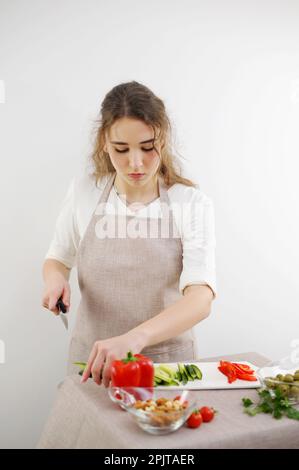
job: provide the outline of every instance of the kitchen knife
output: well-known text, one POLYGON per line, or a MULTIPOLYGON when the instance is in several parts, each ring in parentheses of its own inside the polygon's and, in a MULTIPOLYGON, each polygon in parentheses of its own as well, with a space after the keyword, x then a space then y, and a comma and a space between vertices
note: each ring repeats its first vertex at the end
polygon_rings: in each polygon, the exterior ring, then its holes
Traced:
POLYGON ((64 303, 63 302, 62 297, 60 297, 56 304, 56 306, 60 312, 59 315, 66 329, 67 331, 68 329, 68 320, 66 315, 67 309, 64 303))

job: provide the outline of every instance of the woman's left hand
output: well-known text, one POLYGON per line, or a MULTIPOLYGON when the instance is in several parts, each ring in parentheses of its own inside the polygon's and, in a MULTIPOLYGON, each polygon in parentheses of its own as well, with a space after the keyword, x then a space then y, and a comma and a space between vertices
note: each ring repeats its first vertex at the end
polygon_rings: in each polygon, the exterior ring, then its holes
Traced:
POLYGON ((129 333, 120 336, 114 337, 104 340, 100 340, 95 342, 88 359, 87 364, 82 375, 81 383, 83 383, 92 375, 94 381, 99 385, 103 382, 104 386, 108 388, 111 377, 111 365, 114 360, 124 358, 130 350, 135 354, 140 352, 145 346, 140 336, 142 335, 129 333))

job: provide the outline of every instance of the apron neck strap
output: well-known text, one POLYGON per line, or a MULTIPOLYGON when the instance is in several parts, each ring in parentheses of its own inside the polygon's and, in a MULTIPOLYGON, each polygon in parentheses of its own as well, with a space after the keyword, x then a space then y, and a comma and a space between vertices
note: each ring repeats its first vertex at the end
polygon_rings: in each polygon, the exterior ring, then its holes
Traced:
MULTIPOLYGON (((107 201, 109 196, 110 191, 114 183, 116 176, 117 172, 113 172, 110 176, 106 184, 99 202, 101 203, 107 201)), ((159 193, 160 201, 169 204, 169 200, 167 190, 167 188, 164 182, 162 177, 158 174, 158 181, 159 193)))
MULTIPOLYGON (((173 213, 170 207, 170 203, 166 185, 162 177, 163 176, 158 175, 158 180, 159 194, 161 206, 162 216, 165 220, 169 220, 172 225, 174 220, 173 217, 173 213)), ((116 176, 117 172, 115 172, 110 174, 110 175, 100 198, 99 205, 102 203, 106 203, 108 199, 110 191, 114 183, 116 176)))

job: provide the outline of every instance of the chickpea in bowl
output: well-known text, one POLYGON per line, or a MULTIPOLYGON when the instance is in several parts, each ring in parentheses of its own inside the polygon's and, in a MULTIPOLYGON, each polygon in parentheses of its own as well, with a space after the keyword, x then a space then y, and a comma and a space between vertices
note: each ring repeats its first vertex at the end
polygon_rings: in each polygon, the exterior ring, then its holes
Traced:
POLYGON ((125 388, 109 387, 108 393, 113 402, 120 404, 128 413, 141 429, 149 433, 158 435, 165 434, 175 431, 181 427, 192 413, 194 409, 198 407, 198 392, 193 390, 177 390, 173 389, 169 390, 158 390, 154 388, 134 387, 125 388))

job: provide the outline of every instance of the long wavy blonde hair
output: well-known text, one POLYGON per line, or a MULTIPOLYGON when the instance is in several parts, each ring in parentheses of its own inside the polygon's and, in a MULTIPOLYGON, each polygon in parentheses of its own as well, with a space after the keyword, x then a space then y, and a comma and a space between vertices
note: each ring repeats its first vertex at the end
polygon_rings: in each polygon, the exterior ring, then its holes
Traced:
POLYGON ((180 183, 189 186, 196 187, 199 185, 180 175, 182 171, 179 159, 172 150, 173 146, 171 142, 172 134, 172 127, 164 105, 163 101, 159 98, 146 86, 136 81, 129 81, 131 82, 122 83, 112 88, 106 95, 101 105, 100 115, 99 119, 95 120, 95 142, 90 157, 93 170, 92 174, 96 182, 104 176, 115 172, 109 154, 104 150, 105 140, 105 135, 117 119, 124 117, 131 117, 142 120, 146 124, 152 127, 154 131, 155 139, 158 138, 161 144, 160 163, 158 174, 163 178, 164 182, 167 186, 171 186, 176 183, 180 183))

